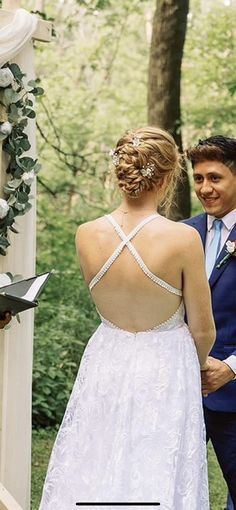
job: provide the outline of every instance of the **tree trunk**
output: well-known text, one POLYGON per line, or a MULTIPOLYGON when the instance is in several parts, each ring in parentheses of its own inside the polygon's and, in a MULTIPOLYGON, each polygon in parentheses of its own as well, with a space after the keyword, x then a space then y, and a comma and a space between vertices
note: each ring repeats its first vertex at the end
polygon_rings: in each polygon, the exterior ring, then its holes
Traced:
MULTIPOLYGON (((182 151, 181 120, 180 95, 181 91, 181 67, 187 24, 187 17, 189 6, 189 0, 156 0, 156 10, 154 15, 152 36, 149 65, 148 104, 148 120, 150 125, 157 125, 167 130, 173 135, 180 150, 182 151)), ((191 208, 190 191, 190 186, 186 168, 183 171, 183 180, 178 186, 175 199, 175 205, 173 205, 170 215, 172 219, 181 219, 189 217, 191 208)))

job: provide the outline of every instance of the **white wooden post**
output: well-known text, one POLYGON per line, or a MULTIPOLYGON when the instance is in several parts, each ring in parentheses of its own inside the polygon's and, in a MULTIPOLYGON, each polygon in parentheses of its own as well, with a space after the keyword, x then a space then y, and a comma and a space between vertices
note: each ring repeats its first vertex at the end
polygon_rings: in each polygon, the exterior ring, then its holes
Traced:
POLYGON ((22 510, 22 506, 21 508, 19 505, 11 495, 1 483, 0 484, 0 510, 22 510))
MULTIPOLYGON (((0 331, 0 510, 29 510, 30 506, 31 449, 31 397, 32 375, 33 341, 33 311, 28 311, 21 314, 21 322, 20 326, 15 320, 9 331, 0 331)), ((24 216, 18 218, 16 223, 19 234, 11 234, 11 244, 6 257, 0 256, 0 272, 9 271, 14 274, 19 273, 26 277, 35 275, 35 237, 36 211, 35 200, 32 200, 33 208, 24 216)), ((32 41, 19 53, 13 59, 27 75, 27 80, 34 79, 33 54, 32 41)), ((0 29, 14 17, 14 11, 20 7, 20 1, 14 0, 4 0, 0 12, 0 29)), ((51 23, 39 20, 36 32, 33 37, 43 41, 50 41, 52 27, 51 23)), ((34 158, 36 153, 35 140, 35 128, 31 120, 28 134, 32 149, 27 153, 34 158)), ((0 191, 6 178, 5 172, 6 164, 4 152, 0 157, 0 191)), ((34 195, 37 190, 33 190, 34 195)))

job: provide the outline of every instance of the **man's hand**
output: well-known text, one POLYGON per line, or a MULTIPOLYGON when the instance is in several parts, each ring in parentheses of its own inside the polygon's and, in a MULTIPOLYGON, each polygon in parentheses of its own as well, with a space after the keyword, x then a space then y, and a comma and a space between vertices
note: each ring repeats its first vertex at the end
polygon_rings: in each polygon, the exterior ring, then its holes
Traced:
POLYGON ((203 396, 207 396, 208 394, 217 390, 229 382, 233 379, 235 375, 231 368, 224 362, 210 356, 209 355, 208 360, 210 365, 207 370, 201 372, 202 384, 202 390, 203 396))
POLYGON ((5 326, 10 322, 12 317, 10 312, 6 312, 5 317, 2 319, 0 319, 0 329, 4 329, 5 326))

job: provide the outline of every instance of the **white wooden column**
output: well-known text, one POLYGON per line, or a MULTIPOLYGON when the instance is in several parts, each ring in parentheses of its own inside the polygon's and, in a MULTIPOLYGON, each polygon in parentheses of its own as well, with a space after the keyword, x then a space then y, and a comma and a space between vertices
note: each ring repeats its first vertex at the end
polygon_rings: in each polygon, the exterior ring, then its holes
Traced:
MULTIPOLYGON (((4 503, 0 491, 0 510, 8 508, 12 510, 15 508, 9 498, 13 497, 23 510, 29 510, 30 506, 31 451, 31 398, 32 376, 33 342, 33 311, 27 311, 21 314, 21 325, 14 320, 9 331, 0 331, 0 488, 6 489, 10 494, 6 500, 6 493, 4 503), (9 508, 6 502, 9 501, 9 508)), ((36 223, 36 203, 35 199, 31 201, 33 208, 24 216, 17 218, 16 223, 19 234, 10 235, 11 243, 6 257, 0 256, 0 272, 9 271, 14 274, 22 274, 24 278, 35 274, 35 253, 36 245, 35 241, 36 223)), ((34 78, 33 51, 31 42, 13 59, 27 75, 27 81, 34 78)), ((20 2, 15 0, 4 0, 3 5, 4 17, 9 18, 13 15, 10 11, 20 7, 20 2)), ((51 24, 40 20, 38 28, 40 40, 51 40, 45 35, 51 33, 51 24)), ((36 153, 34 121, 30 120, 29 135, 31 150, 26 154, 35 157, 36 153)), ((1 159, 0 184, 0 191, 6 178, 5 169, 4 153, 1 159)), ((35 188, 31 194, 36 195, 35 188)))

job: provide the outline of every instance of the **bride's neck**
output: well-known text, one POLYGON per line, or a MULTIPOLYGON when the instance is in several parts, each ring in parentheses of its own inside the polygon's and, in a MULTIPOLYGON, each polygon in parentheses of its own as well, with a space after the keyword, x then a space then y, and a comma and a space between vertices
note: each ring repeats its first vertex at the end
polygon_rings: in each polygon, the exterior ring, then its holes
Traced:
POLYGON ((155 213, 157 211, 158 203, 157 197, 156 194, 157 193, 153 194, 148 193, 148 195, 143 196, 139 198, 134 198, 134 199, 126 197, 124 197, 119 207, 117 209, 126 213, 140 214, 145 213, 149 211, 151 214, 151 212, 155 213))

